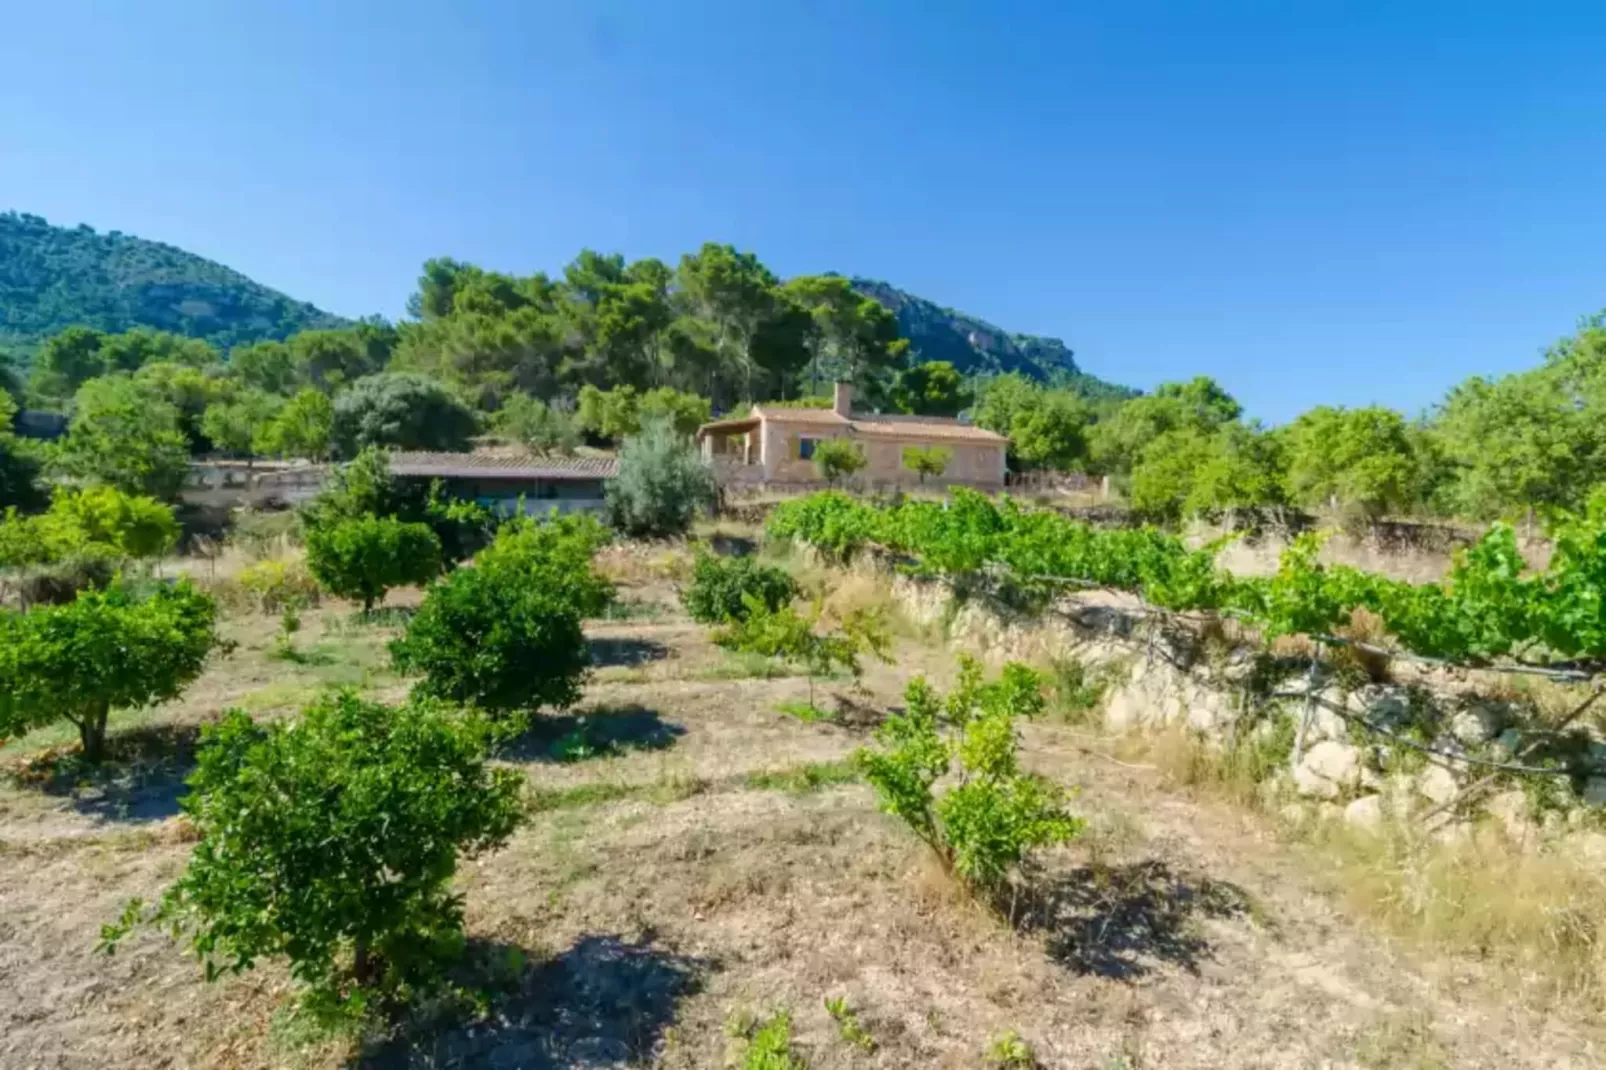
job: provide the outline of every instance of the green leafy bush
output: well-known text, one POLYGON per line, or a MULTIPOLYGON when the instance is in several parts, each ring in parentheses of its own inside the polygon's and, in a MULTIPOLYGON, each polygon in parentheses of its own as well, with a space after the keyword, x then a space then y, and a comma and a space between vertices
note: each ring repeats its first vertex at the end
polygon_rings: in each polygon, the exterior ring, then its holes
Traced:
POLYGON ((666 420, 649 421, 640 434, 626 438, 619 454, 618 476, 607 484, 606 499, 609 523, 624 534, 641 537, 671 537, 685 534, 698 514, 712 508, 717 500, 717 489, 712 472, 690 439, 678 433, 666 420))
POLYGON ((186 871, 152 907, 132 902, 119 923, 105 928, 103 944, 109 951, 133 925, 146 920, 186 933, 209 978, 250 968, 262 957, 283 956, 314 1007, 360 1010, 370 999, 401 1000, 440 986, 444 968, 463 948, 461 900, 449 887, 459 860, 504 844, 521 819, 519 772, 488 767, 483 754, 488 737, 484 724, 419 703, 394 709, 343 691, 318 700, 296 721, 261 725, 235 709, 205 731, 183 808, 200 837, 186 871))
POLYGON ((361 601, 366 614, 393 587, 426 583, 440 571, 440 542, 426 525, 402 522, 393 518, 366 517, 308 530, 306 542, 308 567, 321 586, 335 595, 361 601))
POLYGON ((541 706, 566 707, 577 701, 589 660, 579 609, 567 590, 543 586, 528 574, 506 568, 479 566, 459 569, 430 586, 417 613, 410 619, 405 634, 391 644, 392 659, 400 672, 422 674, 414 693, 471 705, 496 714, 534 710, 541 706))
POLYGON ((813 460, 820 477, 833 485, 842 479, 848 478, 864 468, 868 461, 862 446, 843 438, 832 438, 819 441, 814 449, 813 460))
POLYGON ((25 613, 0 613, 0 737, 63 719, 77 726, 86 761, 101 762, 110 710, 136 708, 176 697, 199 673, 216 642, 214 602, 185 582, 157 586, 143 597, 124 584, 83 592, 70 604, 37 608, 25 613))
POLYGON ((521 518, 505 522, 498 530, 495 538, 476 558, 476 568, 496 571, 514 577, 510 582, 542 589, 573 607, 583 619, 602 616, 614 599, 613 585, 593 569, 592 557, 610 538, 609 532, 596 518, 582 513, 543 519, 521 518))
POLYGON ((381 373, 361 378, 334 400, 330 437, 337 455, 350 458, 366 447, 380 446, 411 450, 467 451, 478 426, 474 412, 443 385, 427 377, 404 373, 381 373))
POLYGON ((696 621, 707 624, 724 624, 744 617, 747 612, 745 598, 752 595, 772 613, 796 599, 799 589, 794 579, 783 569, 764 565, 747 556, 719 557, 700 547, 694 560, 691 582, 681 593, 681 599, 689 614, 696 621))
POLYGON ((912 680, 905 692, 906 709, 886 720, 875 735, 880 748, 859 750, 855 760, 879 795, 882 808, 904 820, 933 851, 944 866, 981 894, 996 893, 1011 869, 1018 866, 1032 848, 1065 842, 1080 834, 1082 823, 1062 809, 1064 791, 1019 768, 1015 718, 1037 716, 1043 709, 1040 678, 1023 664, 1009 663, 998 680, 984 684, 979 664, 962 656, 958 687, 944 700, 922 677, 912 680), (957 766, 958 784, 938 797, 933 791, 935 783, 957 766))
POLYGON ((176 544, 180 531, 172 507, 147 496, 126 493, 108 485, 94 485, 82 488, 57 488, 46 513, 23 517, 10 509, 0 521, 0 567, 55 563, 85 553, 115 559, 156 557, 171 551, 176 544))
POLYGON ((805 668, 809 683, 808 709, 814 710, 813 683, 815 676, 829 674, 835 667, 848 671, 856 680, 862 670, 860 656, 868 652, 886 660, 888 640, 884 623, 878 614, 866 609, 855 610, 832 631, 821 631, 822 613, 818 604, 807 617, 788 604, 773 610, 758 597, 750 593, 742 595, 745 612, 714 633, 714 642, 722 648, 801 664, 805 668))

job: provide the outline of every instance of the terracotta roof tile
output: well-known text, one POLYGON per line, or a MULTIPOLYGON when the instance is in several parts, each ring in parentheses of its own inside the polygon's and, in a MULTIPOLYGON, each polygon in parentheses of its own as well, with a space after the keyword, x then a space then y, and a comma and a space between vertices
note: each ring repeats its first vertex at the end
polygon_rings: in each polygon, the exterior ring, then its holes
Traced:
POLYGON ((763 408, 755 405, 754 412, 767 420, 779 423, 843 426, 848 422, 834 411, 829 409, 778 407, 763 408))
POLYGON ((936 418, 891 418, 879 416, 854 417, 851 427, 854 432, 879 437, 893 437, 903 439, 962 441, 981 443, 1006 443, 1005 437, 984 428, 936 418))
POLYGON ((494 452, 394 452, 389 455, 390 471, 399 476, 472 478, 477 477, 519 479, 586 479, 611 478, 617 474, 617 459, 611 456, 577 456, 545 455, 500 451, 494 452))

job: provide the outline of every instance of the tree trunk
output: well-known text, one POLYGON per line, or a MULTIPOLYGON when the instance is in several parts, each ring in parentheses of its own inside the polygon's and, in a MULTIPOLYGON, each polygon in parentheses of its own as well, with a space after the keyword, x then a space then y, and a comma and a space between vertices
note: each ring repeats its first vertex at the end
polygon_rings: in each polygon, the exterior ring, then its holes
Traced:
POLYGON ((106 703, 102 703, 99 708, 86 714, 78 724, 82 751, 86 760, 91 764, 100 764, 105 758, 105 739, 109 708, 106 703))
POLYGON ((368 939, 363 936, 358 936, 355 941, 353 970, 355 979, 359 986, 367 986, 372 980, 376 972, 376 963, 369 946, 368 939))

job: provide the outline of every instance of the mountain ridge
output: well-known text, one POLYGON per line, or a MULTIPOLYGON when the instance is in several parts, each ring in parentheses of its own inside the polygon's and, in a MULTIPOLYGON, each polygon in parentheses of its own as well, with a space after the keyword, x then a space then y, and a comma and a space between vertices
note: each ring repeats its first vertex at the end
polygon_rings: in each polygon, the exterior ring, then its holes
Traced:
POLYGON ((0 213, 0 345, 27 351, 67 326, 82 325, 113 333, 146 326, 206 340, 221 348, 265 340, 280 340, 300 330, 349 326, 353 322, 292 298, 219 263, 171 245, 114 231, 99 232, 84 223, 74 227, 54 226, 40 216, 13 211, 0 213))
MULTIPOLYGON (((38 215, 0 211, 0 348, 26 356, 44 339, 69 326, 81 325, 112 333, 144 326, 203 339, 221 348, 267 340, 280 340, 300 330, 351 326, 352 322, 256 282, 241 272, 176 246, 113 231, 99 232, 87 225, 57 227, 38 215)), ((1007 331, 985 320, 937 304, 879 280, 850 275, 851 286, 893 311, 918 361, 949 361, 965 376, 1018 372, 1048 384, 1069 387, 1095 400, 1133 396, 1137 391, 1090 376, 1077 365, 1073 351, 1060 339, 1007 331)))
POLYGON ((1007 331, 983 319, 925 299, 880 280, 852 275, 848 280, 856 291, 880 302, 897 316, 901 335, 909 339, 912 349, 920 361, 948 361, 964 375, 989 375, 1019 373, 1042 382, 1075 390, 1092 400, 1116 399, 1136 396, 1140 391, 1103 380, 1080 369, 1073 352, 1061 339, 1007 331))

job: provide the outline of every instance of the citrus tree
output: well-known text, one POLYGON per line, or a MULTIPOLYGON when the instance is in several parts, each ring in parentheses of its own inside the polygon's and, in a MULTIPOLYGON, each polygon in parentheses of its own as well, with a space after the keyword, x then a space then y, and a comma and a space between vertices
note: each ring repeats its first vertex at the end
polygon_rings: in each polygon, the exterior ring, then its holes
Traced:
POLYGON ((423 677, 413 688, 416 695, 470 705, 494 714, 509 714, 548 706, 564 708, 578 700, 589 657, 578 606, 564 590, 545 587, 513 569, 477 566, 457 570, 432 585, 403 635, 390 645, 393 661, 398 671, 423 677))
POLYGON ((939 477, 945 472, 952 457, 951 451, 942 447, 905 447, 902 453, 903 467, 917 474, 919 481, 923 484, 928 476, 939 477))
POLYGON ((463 948, 461 900, 449 886, 459 860, 504 844, 520 820, 521 773, 488 767, 484 757, 488 731, 483 723, 427 705, 388 706, 367 701, 348 691, 322 697, 296 721, 259 725, 237 709, 204 730, 190 793, 181 804, 200 837, 185 872, 154 905, 131 902, 118 922, 104 929, 102 947, 110 952, 134 925, 148 921, 187 935, 209 978, 250 968, 261 958, 283 956, 313 1008, 360 1010, 373 999, 396 1001, 428 992, 442 982, 444 968, 463 948))
POLYGON ((1063 809, 1064 791, 1020 768, 1015 720, 1042 712, 1041 681, 1034 671, 1016 662, 1006 665, 998 681, 985 683, 978 662, 962 656, 958 687, 945 699, 920 676, 908 684, 905 709, 890 716, 876 732, 877 748, 859 750, 854 759, 879 795, 882 809, 901 818, 933 851, 941 863, 979 893, 993 894, 1031 849, 1067 841, 1079 834, 1083 824, 1063 809), (958 783, 938 796, 933 786, 957 766, 958 783))
POLYGON ((375 603, 392 587, 426 583, 439 572, 441 552, 440 542, 427 525, 369 516, 308 529, 306 540, 308 566, 321 586, 338 596, 361 601, 365 613, 370 613, 375 603))
POLYGON ((815 447, 813 457, 819 476, 833 486, 841 479, 849 478, 865 467, 867 460, 862 446, 844 439, 835 438, 819 441, 815 447))
POLYGON ((183 580, 177 584, 157 586, 144 596, 119 582, 103 590, 85 590, 71 603, 0 616, 0 737, 66 719, 78 729, 84 757, 93 764, 103 760, 108 719, 112 710, 138 708, 176 697, 199 673, 216 642, 214 602, 183 580))

